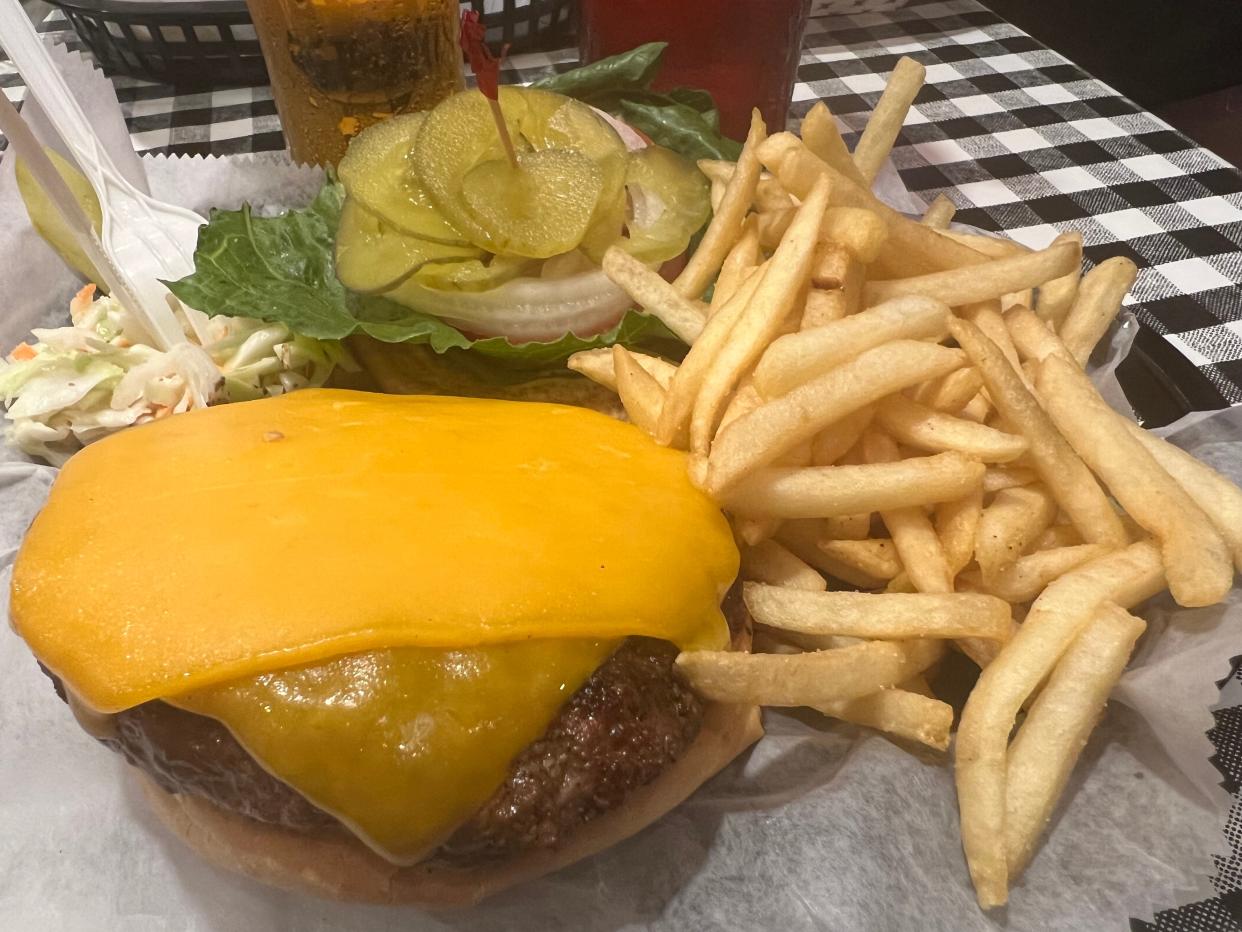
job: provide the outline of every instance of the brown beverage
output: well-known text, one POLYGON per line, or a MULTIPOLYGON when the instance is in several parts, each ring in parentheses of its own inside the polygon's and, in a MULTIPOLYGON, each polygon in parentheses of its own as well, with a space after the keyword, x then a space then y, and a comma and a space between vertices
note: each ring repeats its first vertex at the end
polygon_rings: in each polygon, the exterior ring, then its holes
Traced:
POLYGON ((459 6, 457 0, 247 0, 263 51, 285 135, 295 161, 331 165, 341 158, 351 137, 367 126, 397 113, 428 109, 463 86, 461 55, 457 40, 459 6))

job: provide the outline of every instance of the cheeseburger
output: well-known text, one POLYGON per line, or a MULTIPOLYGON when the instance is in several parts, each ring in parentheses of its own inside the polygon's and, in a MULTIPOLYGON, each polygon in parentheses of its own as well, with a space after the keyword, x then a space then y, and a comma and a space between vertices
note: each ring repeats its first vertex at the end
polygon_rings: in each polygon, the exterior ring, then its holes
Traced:
POLYGON ((540 403, 308 390, 279 397, 191 412, 116 434, 81 450, 64 467, 17 557, 12 582, 12 621, 85 731, 128 761, 162 822, 210 861, 269 883, 332 897, 387 903, 463 904, 573 862, 634 833, 675 805, 759 736, 756 709, 704 702, 672 665, 677 652, 747 645, 740 601, 730 597, 739 561, 725 517, 687 478, 684 455, 655 445, 634 427, 582 408, 540 403))

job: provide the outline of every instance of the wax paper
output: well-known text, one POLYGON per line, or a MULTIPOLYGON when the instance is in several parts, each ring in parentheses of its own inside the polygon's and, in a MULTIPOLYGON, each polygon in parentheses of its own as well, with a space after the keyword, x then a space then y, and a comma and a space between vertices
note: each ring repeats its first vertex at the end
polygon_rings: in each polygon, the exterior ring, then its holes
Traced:
MULTIPOLYGON (((882 736, 805 713, 768 712, 766 737, 670 815, 610 851, 464 912, 446 914, 330 903, 269 889, 208 866, 163 829, 147 811, 123 761, 83 734, 17 636, 0 634, 0 928, 73 932, 251 932, 618 929, 1124 930, 1130 918, 1210 894, 1211 855, 1225 847, 1221 829, 1229 799, 1219 786, 1206 733, 1231 656, 1242 651, 1242 608, 1237 591, 1224 606, 1187 612, 1160 598, 1140 611, 1152 627, 1079 765, 1041 851, 1015 888, 1008 908, 985 916, 977 910, 961 853, 951 769, 946 755, 900 747, 882 736)), ((61 319, 77 282, 30 232, 13 190, 10 159, 3 158, 0 172, 0 347, 23 337, 30 327, 61 319)), ((143 160, 153 194, 200 209, 252 199, 268 207, 301 203, 320 179, 277 156, 143 160)), ((0 567, 7 567, 55 472, 8 451, 0 454, 0 567)), ((1231 413, 1198 420, 1173 438, 1237 478, 1242 464, 1242 423, 1231 413)), ((90 113, 116 116, 104 81, 78 82, 90 113)), ((920 207, 886 172, 881 193, 903 210, 920 207)), ((1125 327, 1113 335, 1115 351, 1128 344, 1125 327)))

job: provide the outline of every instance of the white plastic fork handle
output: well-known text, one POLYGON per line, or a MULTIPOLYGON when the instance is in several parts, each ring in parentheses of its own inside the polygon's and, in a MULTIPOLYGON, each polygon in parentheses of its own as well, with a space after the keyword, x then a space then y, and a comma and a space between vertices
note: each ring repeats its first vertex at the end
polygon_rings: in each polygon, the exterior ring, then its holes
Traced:
POLYGON ((116 270, 136 301, 131 309, 138 314, 161 349, 168 349, 186 339, 174 314, 165 302, 165 288, 157 281, 162 272, 168 278, 177 278, 193 269, 192 251, 187 257, 184 247, 171 238, 144 199, 148 196, 134 188, 119 172, 95 136, 94 131, 17 0, 0 0, 0 42, 14 65, 94 188, 104 214, 103 244, 115 262, 116 270), (113 227, 118 213, 131 236, 120 238, 113 227), (144 262, 136 255, 141 249, 149 253, 144 262), (110 247, 125 245, 120 256, 110 247))
POLYGON ((78 245, 95 268, 112 295, 124 305, 132 305, 136 300, 129 291, 128 283, 115 267, 93 229, 90 218, 84 212, 27 124, 7 97, 0 93, 0 130, 10 143, 12 152, 24 162, 59 212, 74 235, 78 245))

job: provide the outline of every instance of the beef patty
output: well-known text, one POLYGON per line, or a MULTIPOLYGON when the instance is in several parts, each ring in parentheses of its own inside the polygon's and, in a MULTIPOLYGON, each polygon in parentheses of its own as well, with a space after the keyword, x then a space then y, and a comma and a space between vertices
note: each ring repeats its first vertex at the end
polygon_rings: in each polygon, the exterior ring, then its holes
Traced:
MULTIPOLYGON (((577 827, 621 804, 630 792, 652 781, 683 753, 697 736, 703 717, 703 704, 673 665, 677 650, 665 641, 630 637, 566 702, 543 735, 514 759, 504 783, 437 853, 436 858, 455 863, 478 863, 516 855, 532 848, 554 847, 577 827)), ((228 811, 304 833, 326 834, 347 832, 337 820, 262 768, 221 722, 153 700, 114 716, 114 734, 100 740, 154 779, 166 792, 198 795, 228 811)), ((722 606, 734 632, 745 623, 745 610, 736 586, 722 606)))

